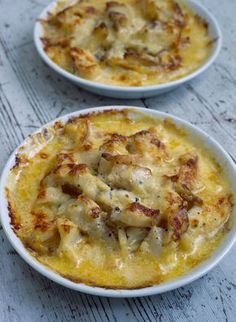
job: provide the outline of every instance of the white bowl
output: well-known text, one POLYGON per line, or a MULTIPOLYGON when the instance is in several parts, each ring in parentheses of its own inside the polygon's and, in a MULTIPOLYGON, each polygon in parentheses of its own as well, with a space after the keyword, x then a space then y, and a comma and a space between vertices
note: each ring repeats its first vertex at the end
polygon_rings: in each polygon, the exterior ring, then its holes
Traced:
MULTIPOLYGON (((38 262, 35 258, 31 256, 13 230, 10 224, 11 220, 8 209, 8 204, 5 192, 5 188, 7 184, 7 178, 10 170, 15 163, 15 157, 19 146, 9 159, 3 171, 0 183, 0 216, 3 228, 11 244, 23 259, 36 270, 48 278, 62 285, 75 290, 94 295, 114 297, 137 297, 157 294, 172 290, 187 284, 197 279, 205 274, 213 268, 229 251, 236 239, 236 207, 233 208, 233 223, 232 228, 219 247, 210 257, 187 274, 164 283, 157 285, 140 289, 128 290, 104 289, 106 288, 88 286, 84 284, 73 282, 61 276, 38 262)), ((105 107, 99 107, 91 109, 87 109, 69 114, 57 119, 65 121, 74 116, 99 111, 110 109, 115 109, 119 110, 125 108, 130 108, 139 110, 155 118, 162 120, 166 118, 171 119, 177 126, 185 129, 189 136, 198 141, 213 155, 217 162, 221 165, 230 181, 231 189, 234 195, 236 191, 236 167, 232 160, 220 145, 206 133, 189 123, 174 116, 154 110, 134 107, 117 106, 107 106, 105 107)), ((45 126, 48 126, 56 121, 54 120, 45 126)), ((234 196, 234 201, 236 200, 235 194, 234 196)))
POLYGON ((211 39, 215 39, 211 53, 207 60, 196 70, 190 74, 177 80, 162 84, 156 85, 136 87, 132 86, 116 86, 99 83, 82 78, 72 74, 63 69, 50 59, 45 52, 43 44, 40 38, 42 37, 43 29, 40 19, 46 19, 48 14, 56 5, 57 1, 53 1, 50 5, 46 7, 40 15, 35 25, 34 34, 34 42, 39 54, 46 64, 58 73, 80 87, 94 93, 110 97, 118 98, 131 99, 144 98, 156 95, 169 91, 203 73, 215 60, 220 50, 222 42, 222 35, 218 23, 211 13, 199 3, 192 0, 187 0, 186 2, 188 6, 207 22, 209 27, 208 29, 211 39))

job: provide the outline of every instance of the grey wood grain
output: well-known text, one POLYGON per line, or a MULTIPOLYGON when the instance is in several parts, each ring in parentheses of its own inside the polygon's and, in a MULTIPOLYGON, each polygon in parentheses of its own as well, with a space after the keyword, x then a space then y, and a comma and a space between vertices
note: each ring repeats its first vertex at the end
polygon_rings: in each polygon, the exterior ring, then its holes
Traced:
MULTIPOLYGON (((224 40, 223 48, 217 61, 204 75, 188 84, 168 94, 144 100, 126 101, 110 99, 88 93, 67 82, 46 67, 39 58, 33 45, 32 32, 35 19, 43 8, 50 1, 42 0, 0 0, 0 172, 10 154, 23 138, 43 124, 56 117, 86 107, 115 104, 125 105, 127 104, 157 109, 174 114, 190 121, 206 131, 219 141, 236 161, 236 22, 235 17, 236 1, 206 0, 202 1, 217 17, 223 30, 224 40)), ((236 321, 236 246, 232 249, 229 255, 212 271, 204 277, 183 288, 161 295, 137 299, 114 299, 93 297, 66 289, 46 279, 33 270, 17 255, 8 242, 1 227, 0 230, 1 245, 0 250, 0 321, 6 322, 57 321, 174 321, 199 321, 203 322, 214 321, 236 321)))

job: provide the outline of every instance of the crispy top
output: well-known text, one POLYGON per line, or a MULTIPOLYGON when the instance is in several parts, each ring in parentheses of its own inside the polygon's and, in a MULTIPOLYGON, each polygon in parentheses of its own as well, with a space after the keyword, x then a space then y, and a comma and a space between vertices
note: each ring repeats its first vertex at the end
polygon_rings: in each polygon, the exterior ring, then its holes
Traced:
POLYGON ((208 58, 212 43, 208 35, 207 23, 188 8, 182 1, 166 0, 120 0, 116 1, 100 0, 80 0, 71 5, 68 1, 59 1, 56 7, 48 16, 47 20, 43 21, 44 33, 42 39, 46 53, 53 61, 68 71, 84 78, 103 83, 125 86, 139 86, 163 83, 180 78, 190 73, 200 66, 208 58))
POLYGON ((222 170, 210 154, 202 149, 201 144, 196 142, 182 129, 177 128, 168 120, 160 121, 131 110, 113 111, 112 110, 73 118, 65 123, 59 122, 30 137, 26 143, 19 151, 16 162, 9 177, 7 191, 13 227, 27 248, 37 259, 61 274, 73 280, 101 286, 119 288, 133 288, 156 284, 185 273, 212 253, 226 232, 232 208, 232 198, 227 180, 222 170))

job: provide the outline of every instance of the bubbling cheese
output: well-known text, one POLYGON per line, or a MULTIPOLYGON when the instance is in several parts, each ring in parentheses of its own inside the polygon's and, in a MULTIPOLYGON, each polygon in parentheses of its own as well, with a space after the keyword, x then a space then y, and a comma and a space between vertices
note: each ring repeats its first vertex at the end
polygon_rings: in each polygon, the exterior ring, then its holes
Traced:
POLYGON ((73 281, 104 287, 129 289, 158 284, 186 273, 209 256, 217 248, 228 229, 232 210, 232 196, 227 178, 210 153, 202 148, 201 143, 195 142, 183 129, 175 127, 170 120, 161 121, 133 110, 125 109, 120 111, 112 110, 75 117, 65 123, 59 122, 30 137, 18 152, 16 165, 12 169, 8 179, 7 193, 13 228, 28 250, 39 261, 53 270, 73 281))
POLYGON ((101 0, 82 0, 71 4, 67 1, 59 1, 56 7, 48 16, 47 20, 42 21, 44 31, 42 39, 45 51, 52 60, 64 69, 78 76, 98 82, 114 85, 125 86, 141 86, 164 83, 181 78, 197 69, 209 56, 212 46, 212 42, 208 34, 207 23, 197 15, 181 1, 167 0, 119 0, 115 1, 101 0))

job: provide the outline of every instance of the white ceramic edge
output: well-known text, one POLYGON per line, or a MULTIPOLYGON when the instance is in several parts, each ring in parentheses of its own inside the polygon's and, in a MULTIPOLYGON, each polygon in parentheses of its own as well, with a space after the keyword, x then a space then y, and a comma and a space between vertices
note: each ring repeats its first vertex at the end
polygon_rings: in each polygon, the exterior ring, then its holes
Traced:
POLYGON ((222 34, 218 23, 214 16, 201 4, 194 0, 187 0, 186 2, 198 15, 202 17, 208 22, 212 37, 216 39, 211 55, 199 68, 190 74, 177 80, 162 84, 136 87, 130 86, 117 86, 104 84, 84 79, 66 71, 51 60, 44 51, 41 39, 42 27, 39 20, 47 17, 47 13, 50 12, 58 1, 59 0, 55 0, 45 8, 39 16, 35 24, 34 33, 34 42, 37 50, 40 56, 47 65, 59 74, 76 84, 92 91, 101 91, 101 95, 110 95, 114 97, 122 93, 126 94, 126 98, 138 98, 137 94, 141 93, 139 97, 144 97, 150 93, 153 95, 169 90, 189 81, 204 72, 216 59, 220 51, 222 44, 222 34), (137 95, 132 97, 132 93, 137 95))
MULTIPOLYGON (((3 228, 7 237, 11 244, 22 258, 37 271, 51 280, 71 289, 89 294, 110 297, 138 297, 158 294, 172 290, 185 285, 199 278, 204 275, 217 265, 222 258, 228 253, 236 240, 236 207, 234 207, 233 214, 233 225, 231 230, 227 235, 218 249, 214 252, 212 256, 185 275, 168 282, 154 286, 139 289, 129 290, 121 290, 109 289, 98 287, 88 286, 84 284, 73 282, 61 276, 38 262, 35 258, 31 256, 13 230, 10 224, 10 218, 7 206, 8 206, 7 200, 5 194, 5 189, 7 177, 11 168, 15 162, 15 156, 19 146, 11 155, 2 173, 0 184, 0 215, 3 228)), ((148 115, 156 117, 160 119, 171 118, 177 126, 184 127, 188 133, 203 142, 206 148, 210 149, 216 159, 226 170, 227 174, 230 179, 233 193, 236 191, 236 167, 230 156, 218 143, 202 130, 187 122, 175 116, 165 113, 149 109, 126 106, 102 106, 94 108, 82 110, 68 114, 53 121, 47 124, 34 133, 36 133, 45 127, 49 126, 58 120, 66 121, 70 118, 78 115, 111 109, 122 109, 126 108, 138 110, 148 115)), ((234 200, 236 199, 234 194, 234 200)))

